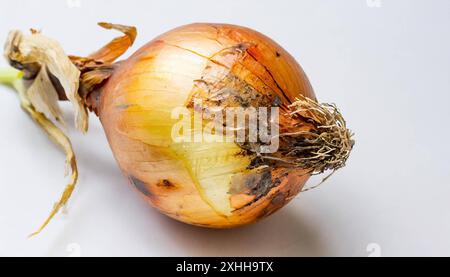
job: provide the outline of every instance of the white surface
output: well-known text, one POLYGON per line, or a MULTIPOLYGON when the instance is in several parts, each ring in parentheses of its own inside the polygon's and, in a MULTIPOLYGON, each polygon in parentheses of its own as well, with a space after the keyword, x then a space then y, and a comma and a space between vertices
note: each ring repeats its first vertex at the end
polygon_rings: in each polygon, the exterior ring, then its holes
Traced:
POLYGON ((130 53, 157 35, 176 26, 193 22, 223 22, 244 25, 260 31, 275 39, 297 58, 307 73, 320 100, 336 102, 344 113, 350 127, 355 131, 357 143, 346 168, 340 171, 321 188, 301 195, 278 213, 254 225, 232 230, 211 230, 194 227, 173 221, 147 206, 121 175, 112 156, 97 118, 92 115, 90 132, 85 136, 76 133, 73 126, 68 126, 78 158, 80 176, 79 185, 71 201, 68 214, 58 216, 39 237, 30 240, 25 237, 42 222, 67 181, 63 177, 64 157, 47 138, 20 109, 16 96, 6 88, 0 87, 0 117, 2 129, 0 139, 0 256, 67 256, 71 254, 87 256, 107 255, 156 256, 250 255, 263 256, 367 256, 373 251, 384 256, 401 255, 450 255, 450 149, 449 145, 450 93, 450 1, 417 1, 356 0, 350 1, 216 1, 145 1, 137 0, 115 1, 16 1, 3 2, 0 11, 0 42, 4 40, 9 29, 40 28, 48 35, 60 41, 68 53, 86 54, 102 45, 116 34, 96 28, 96 21, 107 21, 138 26, 138 40, 130 53))

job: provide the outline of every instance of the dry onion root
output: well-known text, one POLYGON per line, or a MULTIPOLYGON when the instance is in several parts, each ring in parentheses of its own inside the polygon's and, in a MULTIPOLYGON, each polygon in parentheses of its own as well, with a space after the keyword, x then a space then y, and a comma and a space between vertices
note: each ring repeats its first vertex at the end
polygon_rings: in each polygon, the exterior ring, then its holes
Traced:
POLYGON ((69 100, 74 108, 77 128, 83 132, 87 131, 87 110, 93 111, 99 116, 118 164, 131 183, 149 203, 172 218, 191 224, 215 228, 233 227, 253 222, 272 213, 283 206, 297 194, 311 175, 336 170, 344 166, 354 144, 351 133, 336 106, 317 102, 312 88, 303 70, 285 50, 266 36, 247 28, 223 24, 192 24, 172 30, 151 41, 126 60, 115 62, 134 42, 136 35, 135 27, 100 22, 101 27, 121 31, 124 35, 113 40, 101 49, 86 57, 67 56, 58 43, 33 30, 29 36, 17 31, 11 31, 5 47, 5 56, 9 63, 22 72, 12 71, 0 72, 0 82, 13 85, 19 92, 22 106, 30 115, 66 153, 67 163, 72 170, 70 183, 44 223, 34 234, 38 234, 68 201, 77 181, 76 160, 70 141, 55 123, 64 123, 57 101, 69 100), (267 127, 272 132, 265 141, 262 136, 252 136, 251 124, 236 127, 234 117, 229 121, 217 121, 230 109, 250 110, 260 111, 265 108, 271 108, 271 115, 255 113, 258 128, 267 127), (181 107, 187 113, 181 139, 174 137, 174 127, 180 122, 173 112, 181 107), (203 133, 211 123, 218 123, 207 141, 203 133), (229 132, 235 134, 243 131, 244 140, 228 137, 229 132))

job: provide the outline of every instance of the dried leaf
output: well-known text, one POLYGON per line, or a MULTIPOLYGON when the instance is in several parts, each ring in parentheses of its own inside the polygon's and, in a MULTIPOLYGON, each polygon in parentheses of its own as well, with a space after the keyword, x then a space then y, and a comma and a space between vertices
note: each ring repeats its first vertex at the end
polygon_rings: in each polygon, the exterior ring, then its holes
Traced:
POLYGON ((10 31, 5 47, 5 55, 10 64, 21 72, 12 71, 2 72, 0 82, 11 85, 19 92, 19 96, 22 107, 31 117, 66 154, 66 166, 71 169, 71 177, 69 183, 47 218, 37 231, 30 235, 33 236, 41 232, 50 221, 67 202, 71 196, 77 182, 78 173, 75 155, 69 138, 50 119, 54 119, 63 123, 62 114, 58 104, 58 99, 70 100, 75 110, 75 123, 78 129, 84 133, 88 127, 88 121, 86 96, 109 78, 118 63, 111 64, 133 44, 136 36, 136 28, 106 23, 99 23, 103 28, 121 30, 125 35, 115 39, 87 58, 74 56, 68 57, 57 42, 42 35, 39 31, 31 30, 31 35, 25 35, 18 31, 10 31))
POLYGON ((55 102, 55 90, 48 75, 48 72, 54 76, 60 83, 67 97, 74 107, 75 113, 75 124, 78 130, 82 132, 86 132, 88 127, 88 115, 82 99, 78 94, 80 72, 67 56, 63 50, 59 43, 37 32, 33 32, 29 35, 25 35, 20 31, 11 31, 8 37, 5 47, 5 55, 11 64, 18 64, 22 65, 33 64, 38 64, 40 67, 37 75, 26 89, 26 93, 32 104, 38 112, 42 112, 46 115, 50 115, 57 120, 62 120, 62 116, 60 111, 55 102))
POLYGON ((95 96, 93 99, 90 97, 91 93, 95 91, 103 85, 106 80, 110 77, 114 70, 121 62, 112 63, 130 48, 136 39, 137 32, 135 27, 108 23, 98 23, 98 25, 106 29, 112 29, 120 31, 124 33, 124 36, 118 37, 87 57, 73 56, 68 56, 74 65, 75 64, 82 73, 80 79, 80 85, 79 94, 84 100, 86 105, 91 111, 98 112, 97 108, 98 104, 95 96))
POLYGON ((32 119, 44 130, 51 140, 55 142, 65 153, 66 157, 66 168, 70 168, 71 170, 70 180, 59 199, 54 205, 49 215, 42 225, 38 229, 38 230, 29 236, 34 236, 40 233, 57 213, 60 209, 66 205, 74 190, 78 179, 78 172, 76 158, 69 138, 51 121, 42 113, 41 113, 36 110, 28 96, 26 89, 21 79, 17 77, 17 80, 11 83, 18 92, 22 109, 29 114, 32 119))
POLYGON ((55 118, 58 122, 65 123, 62 117, 62 113, 58 104, 58 94, 51 82, 46 69, 44 65, 35 78, 39 81, 34 81, 28 88, 26 92, 27 96, 29 100, 37 111, 44 113, 47 118, 55 118))
POLYGON ((109 43, 97 51, 88 56, 91 59, 105 63, 111 63, 123 54, 124 54, 129 47, 131 47, 135 40, 137 33, 136 27, 101 22, 97 24, 106 29, 112 29, 120 31, 124 33, 125 35, 114 39, 109 43))

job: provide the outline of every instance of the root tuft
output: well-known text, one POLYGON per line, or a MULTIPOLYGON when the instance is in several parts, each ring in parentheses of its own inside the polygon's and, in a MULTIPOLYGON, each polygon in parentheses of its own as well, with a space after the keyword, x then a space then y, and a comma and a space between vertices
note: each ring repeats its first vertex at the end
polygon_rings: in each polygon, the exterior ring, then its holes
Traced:
POLYGON ((312 174, 320 174, 327 170, 336 170, 345 166, 345 164, 354 145, 353 134, 346 126, 346 122, 335 104, 319 103, 307 97, 301 96, 292 104, 289 107, 292 111, 288 114, 293 117, 300 117, 307 122, 313 125, 314 129, 310 131, 303 131, 288 133, 281 133, 279 137, 286 137, 295 138, 295 144, 285 155, 282 159, 285 159, 288 163, 292 163, 299 167, 306 169, 311 169, 312 174))

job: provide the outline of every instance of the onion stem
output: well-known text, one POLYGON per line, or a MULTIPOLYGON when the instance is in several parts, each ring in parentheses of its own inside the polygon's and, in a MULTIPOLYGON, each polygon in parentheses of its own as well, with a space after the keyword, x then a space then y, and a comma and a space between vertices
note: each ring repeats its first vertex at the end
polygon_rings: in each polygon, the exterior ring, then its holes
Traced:
POLYGON ((2 84, 12 86, 15 82, 16 81, 22 78, 23 74, 22 72, 15 69, 11 67, 7 68, 0 68, 0 84, 2 84))

